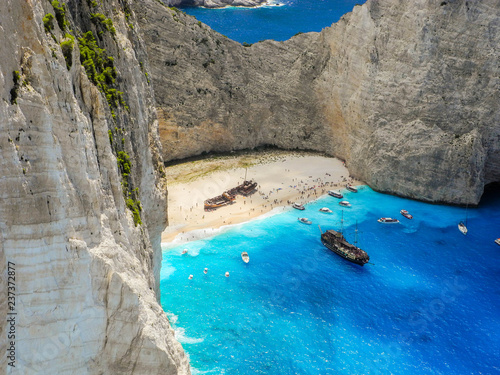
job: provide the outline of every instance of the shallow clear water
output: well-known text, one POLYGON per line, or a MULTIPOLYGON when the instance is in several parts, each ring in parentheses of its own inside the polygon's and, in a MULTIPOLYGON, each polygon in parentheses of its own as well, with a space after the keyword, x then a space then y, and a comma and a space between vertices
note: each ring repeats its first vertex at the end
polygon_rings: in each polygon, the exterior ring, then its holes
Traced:
POLYGON ((339 228, 342 211, 337 199, 327 196, 307 205, 306 212, 293 210, 231 228, 217 236, 164 250, 161 283, 162 303, 196 371, 218 374, 490 374, 500 373, 500 265, 498 261, 500 247, 493 242, 500 234, 500 195, 484 197, 480 207, 468 210, 468 236, 462 236, 456 225, 465 215, 465 208, 431 205, 377 193, 365 186, 359 193, 344 193, 354 207, 344 210, 345 236, 353 242, 355 221, 359 228, 359 246, 367 251, 373 264, 362 267, 349 263, 324 247, 320 242, 318 224, 323 230, 339 228), (379 224, 376 219, 383 216, 397 217, 401 224, 379 224), (413 220, 407 220, 398 213, 403 207, 415 216, 413 220), (299 215, 313 220, 313 225, 303 225, 296 220, 299 215), (245 250, 249 252, 250 264, 243 263, 240 255, 245 250), (317 211, 324 206, 331 208, 334 214, 324 214, 317 211), (182 249, 188 249, 188 254, 182 255, 182 249))
POLYGON ((266 39, 281 41, 288 39, 298 32, 320 31, 338 21, 342 15, 351 11, 356 4, 363 4, 365 0, 274 0, 273 4, 278 3, 282 6, 271 5, 254 8, 229 7, 221 9, 189 8, 181 8, 187 13, 195 17, 215 30, 238 42, 254 43, 266 39))

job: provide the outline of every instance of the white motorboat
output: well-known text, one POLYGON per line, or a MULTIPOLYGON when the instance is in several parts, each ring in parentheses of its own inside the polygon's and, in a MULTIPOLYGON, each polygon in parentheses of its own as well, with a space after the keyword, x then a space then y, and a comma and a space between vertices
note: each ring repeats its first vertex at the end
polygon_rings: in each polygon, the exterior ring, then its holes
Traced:
POLYGON ((340 199, 344 197, 343 196, 340 192, 341 191, 333 190, 329 190, 328 192, 328 196, 329 195, 333 197, 338 198, 340 199))
POLYGON ((298 203, 294 203, 293 202, 292 207, 299 210, 305 210, 305 208, 302 204, 298 203))
POLYGON ((322 208, 320 208, 319 211, 325 213, 332 213, 332 210, 328 209, 330 208, 324 207, 322 208))
POLYGON ((341 201, 340 200, 339 205, 346 207, 351 207, 352 205, 347 201, 341 201))
POLYGON ((401 211, 400 209, 400 213, 406 218, 409 219, 413 219, 413 216, 410 214, 409 213, 407 210, 402 209, 401 211))
POLYGON ((346 184, 346 189, 352 192, 357 193, 358 191, 358 189, 352 185, 348 184, 347 186, 346 184))
POLYGON ((312 220, 311 222, 308 218, 298 218, 298 221, 302 223, 310 225, 311 223, 312 225, 312 220))
POLYGON ((377 220, 379 221, 377 222, 382 223, 399 223, 399 220, 393 218, 383 217, 377 220))
POLYGON ((462 234, 466 235, 468 231, 468 230, 466 226, 463 222, 461 222, 458 224, 458 228, 462 234))
POLYGON ((242 252, 241 255, 242 259, 245 263, 249 263, 249 256, 247 252, 242 252))

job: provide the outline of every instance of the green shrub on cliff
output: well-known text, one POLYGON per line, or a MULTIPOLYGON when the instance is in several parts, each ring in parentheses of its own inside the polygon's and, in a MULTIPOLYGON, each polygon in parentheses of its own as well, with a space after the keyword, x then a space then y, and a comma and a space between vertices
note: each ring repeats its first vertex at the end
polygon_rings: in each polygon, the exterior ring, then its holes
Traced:
POLYGON ((120 104, 126 107, 126 104, 123 98, 123 92, 119 91, 112 87, 114 85, 117 74, 113 57, 107 55, 106 51, 98 46, 92 31, 89 31, 80 38, 78 38, 80 51, 80 60, 86 71, 87 75, 92 82, 97 85, 104 94, 110 107, 113 117, 115 117, 115 113, 112 107, 116 108, 120 104))
POLYGON ((98 13, 95 13, 91 14, 91 19, 92 21, 101 25, 114 36, 116 34, 116 30, 111 19, 106 17, 105 15, 98 13))
POLYGON ((10 91, 11 98, 10 100, 11 104, 17 104, 18 91, 19 89, 20 83, 19 85, 20 79, 20 75, 19 71, 13 71, 13 79, 14 85, 12 89, 10 91))
MULTIPOLYGON (((138 201, 139 189, 137 188, 130 191, 128 182, 131 170, 131 167, 129 155, 123 151, 119 151, 117 154, 117 161, 118 167, 122 175, 122 183, 123 191, 126 201, 127 208, 131 210, 132 212, 135 226, 142 225, 142 222, 140 213, 142 210, 140 199, 138 201)), ((109 131, 110 137, 110 142, 112 138, 111 131, 109 131)))
POLYGON ((61 49, 66 61, 66 65, 68 70, 71 68, 72 64, 72 53, 74 45, 74 37, 66 32, 65 36, 65 40, 61 42, 61 49))
POLYGON ((60 4, 58 0, 53 0, 52 3, 51 3, 54 9, 55 13, 56 19, 61 30, 65 30, 68 23, 66 19, 65 12, 66 14, 66 8, 65 4, 60 4))
POLYGON ((133 215, 133 218, 135 226, 140 225, 142 225, 142 221, 141 219, 140 212, 142 211, 141 202, 138 200, 134 200, 129 198, 126 201, 127 208, 131 210, 133 215))
POLYGON ((119 151, 117 156, 117 160, 118 166, 124 179, 127 178, 130 173, 131 169, 130 159, 128 154, 127 153, 123 151, 119 151))
POLYGON ((46 32, 50 32, 54 29, 54 25, 53 22, 54 16, 50 13, 47 14, 42 18, 44 26, 46 32))

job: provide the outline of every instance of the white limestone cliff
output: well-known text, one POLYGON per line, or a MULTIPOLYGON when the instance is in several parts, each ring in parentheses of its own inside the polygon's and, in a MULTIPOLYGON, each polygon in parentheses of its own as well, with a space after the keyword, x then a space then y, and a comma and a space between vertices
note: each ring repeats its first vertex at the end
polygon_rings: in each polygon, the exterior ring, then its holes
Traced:
MULTIPOLYGON (((49 1, 5 0, 0 3, 0 248, 0 266, 2 286, 0 336, 0 369, 10 374, 190 374, 189 363, 158 301, 161 259, 160 234, 166 225, 166 188, 163 174, 153 93, 142 64, 141 40, 132 27, 133 16, 123 11, 127 2, 111 0, 99 2, 98 10, 112 18, 116 32, 115 36, 103 33, 101 42, 113 56, 118 75, 117 86, 123 90, 128 109, 123 106, 116 108, 114 120, 105 97, 89 79, 79 59, 78 42, 74 46, 71 69, 67 69, 60 45, 64 35, 54 20, 53 37, 44 30, 43 16, 55 12, 49 1), (115 150, 122 146, 132 161, 129 182, 139 189, 142 225, 135 225, 132 212, 126 207, 115 150), (7 338, 7 262, 15 263, 15 367, 9 366, 7 338), (121 139, 110 142, 109 130, 121 139), (19 85, 14 84, 15 71, 19 71, 19 85)), ((68 31, 77 36, 87 27, 97 32, 96 25, 88 23, 90 2, 67 2, 68 31)))

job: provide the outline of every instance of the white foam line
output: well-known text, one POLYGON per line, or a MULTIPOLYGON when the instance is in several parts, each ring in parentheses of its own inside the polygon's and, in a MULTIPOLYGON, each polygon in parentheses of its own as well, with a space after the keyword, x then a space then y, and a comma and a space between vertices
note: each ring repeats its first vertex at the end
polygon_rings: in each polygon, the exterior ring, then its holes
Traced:
POLYGON ((247 221, 235 224, 225 225, 218 228, 211 228, 199 229, 183 233, 178 234, 171 242, 162 243, 162 249, 166 250, 173 247, 177 247, 178 245, 207 238, 211 238, 223 233, 224 233, 233 228, 244 225, 251 222, 266 219, 280 213, 291 210, 291 207, 287 206, 281 206, 275 208, 268 212, 247 221))

